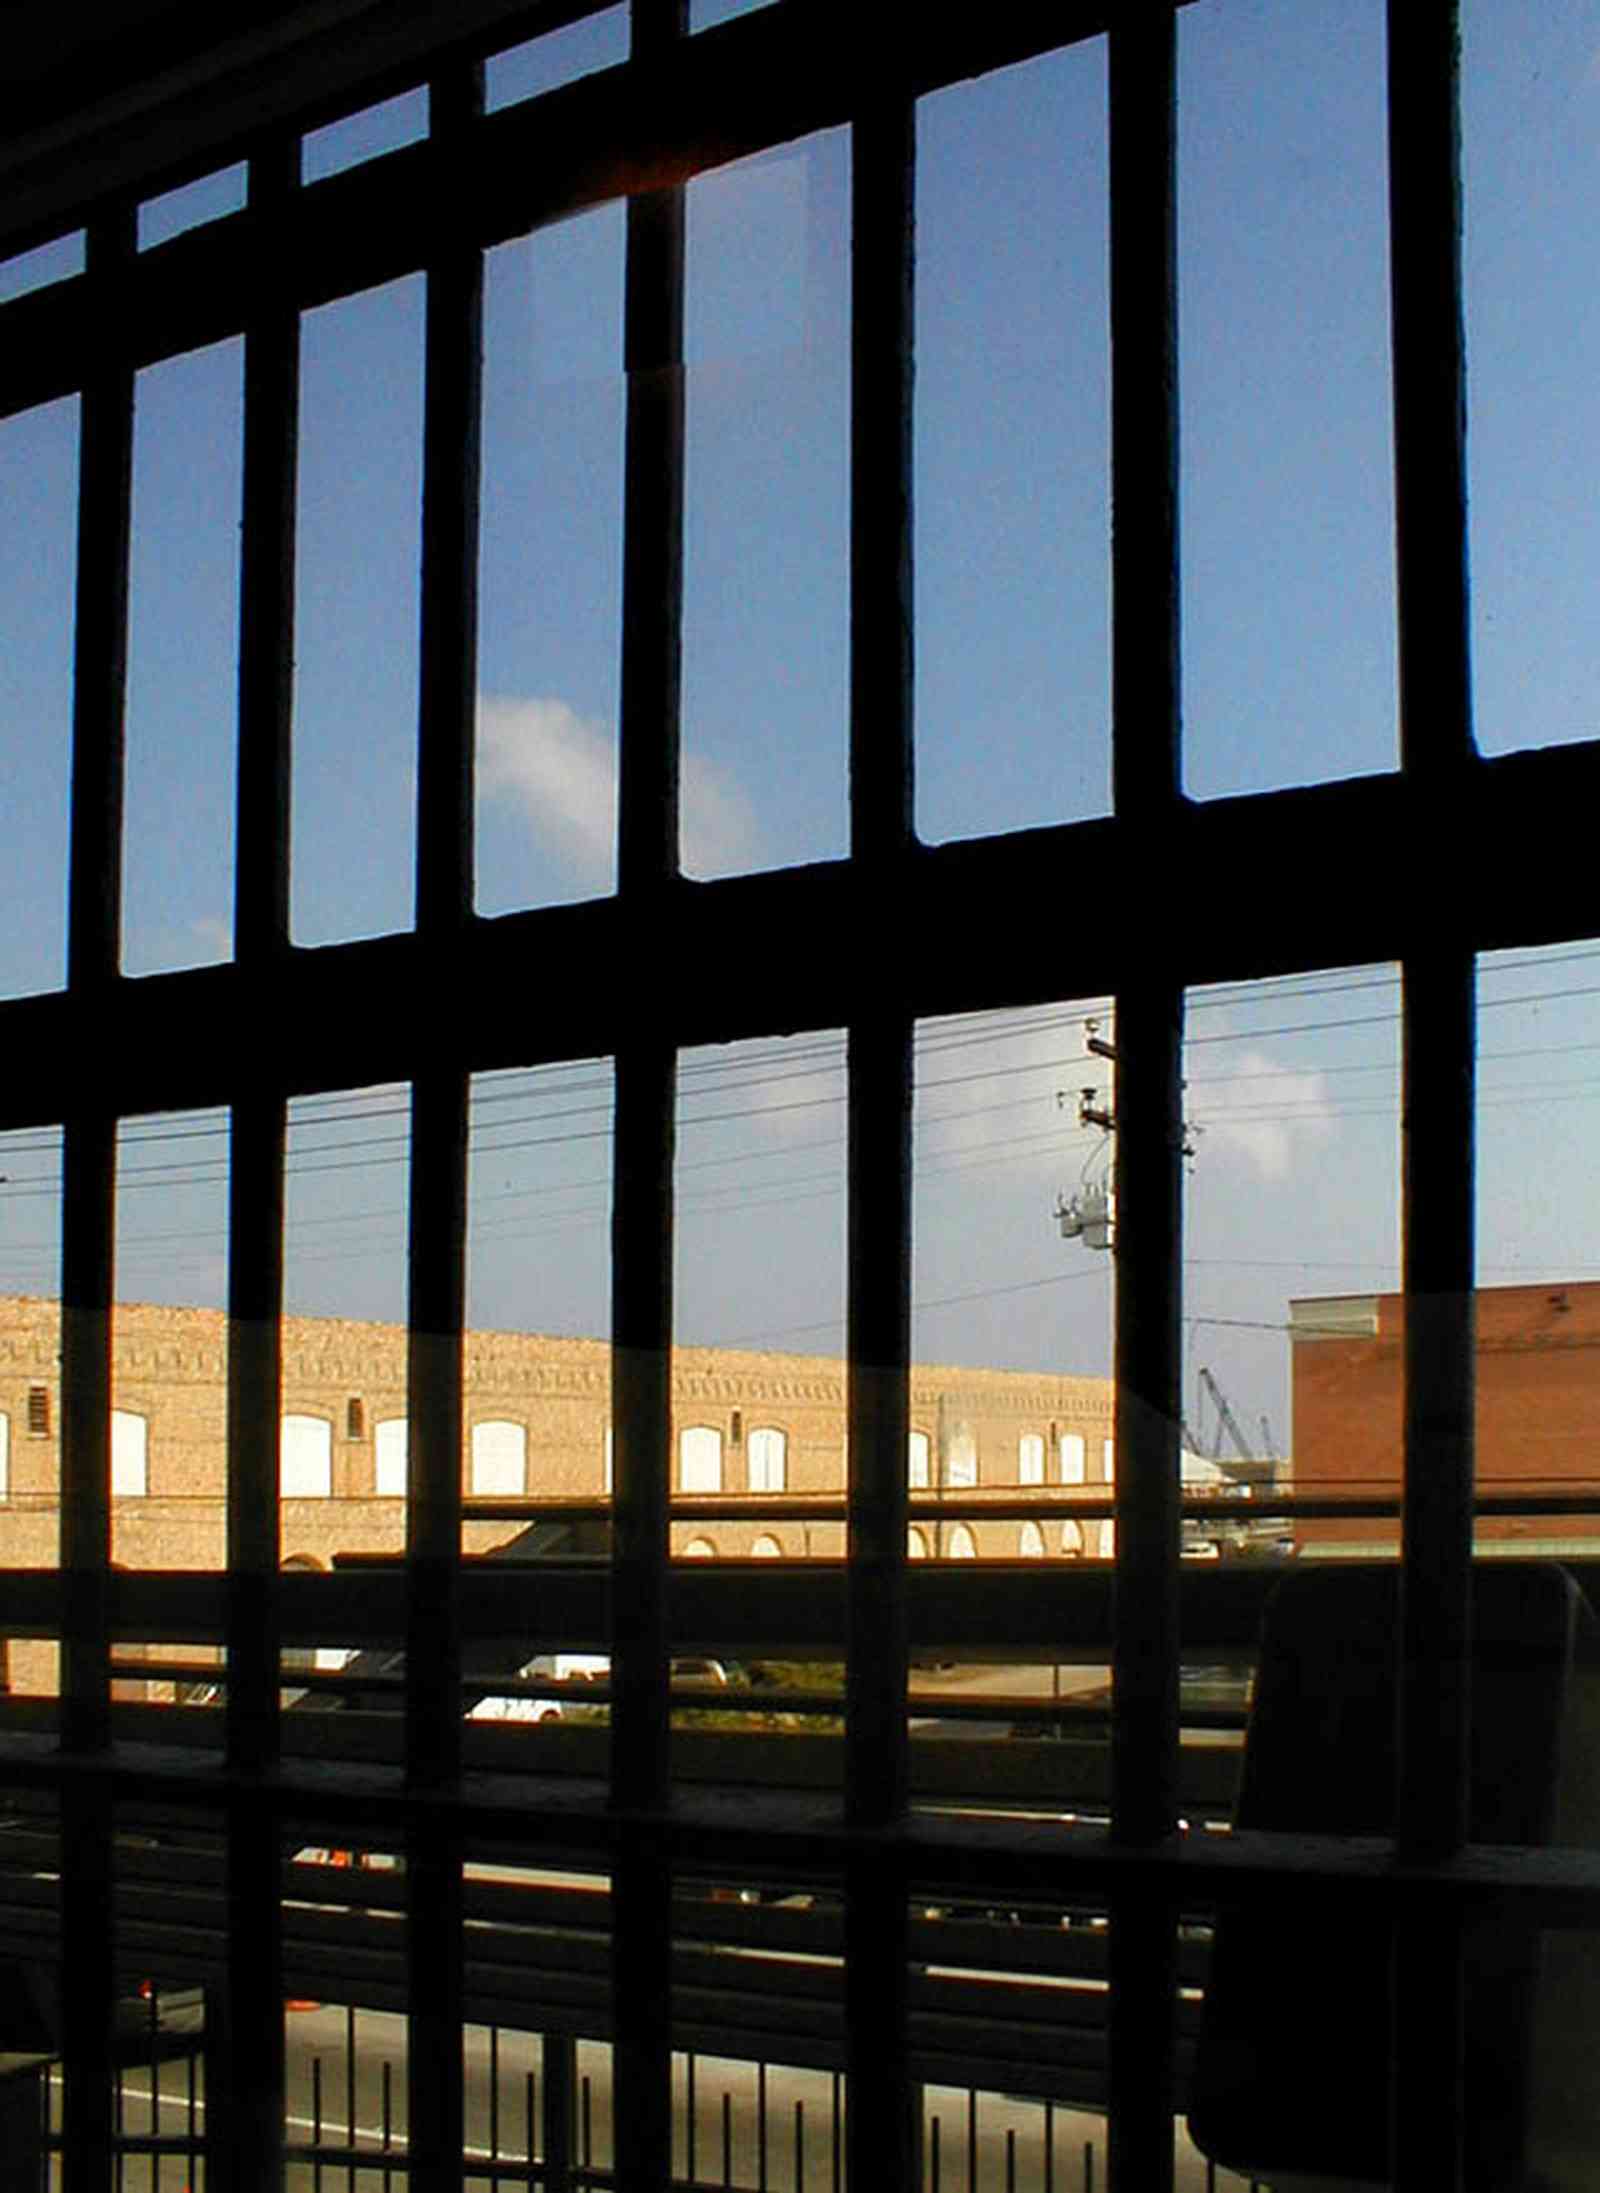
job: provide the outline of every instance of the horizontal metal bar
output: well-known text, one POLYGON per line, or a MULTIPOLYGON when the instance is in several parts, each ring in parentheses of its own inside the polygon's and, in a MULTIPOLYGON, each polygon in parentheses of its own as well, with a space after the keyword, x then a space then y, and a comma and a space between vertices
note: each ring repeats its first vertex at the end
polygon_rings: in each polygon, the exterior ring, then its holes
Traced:
MULTIPOLYGON (((487 117, 458 146, 425 141, 382 156, 300 193, 296 203, 269 217, 250 211, 231 215, 139 255, 120 307, 140 366, 223 339, 246 325, 262 256, 293 268, 295 303, 306 309, 424 268, 443 235, 488 246, 609 201, 686 182, 693 174, 847 121, 865 92, 882 91, 891 70, 905 90, 923 92, 1099 34, 1113 12, 1104 0, 994 0, 984 9, 920 11, 900 26, 892 47, 863 44, 849 0, 777 0, 775 4, 637 63, 624 63, 487 117)), ((96 356, 93 307, 76 277, 0 309, 0 417, 72 391, 96 356)), ((13 189, 18 228, 38 223, 42 199, 24 213, 13 189)))
MULTIPOLYGON (((948 1646, 982 1657, 1063 1658, 1101 1653, 1109 1643, 1111 1562, 1020 1560, 1002 1563, 956 1561, 907 1565, 908 1615, 913 1648, 948 1646)), ((672 1563, 668 1585, 668 1627, 672 1653, 765 1651, 836 1659, 844 1632, 845 1568, 840 1562, 738 1562, 672 1563)), ((552 1562, 539 1567, 475 1566, 462 1606, 462 1641, 508 1640, 530 1657, 540 1649, 607 1650, 607 1573, 603 1565, 552 1562)), ((397 1571, 284 1572, 270 1581, 286 1643, 403 1647, 403 1579, 397 1571)), ((225 1638, 226 1580, 222 1572, 110 1571, 110 1633, 123 1643, 219 1645, 225 1638)), ((1265 1603, 1287 1566, 1279 1561, 1240 1561, 1182 1563, 1179 1582, 1183 1647, 1256 1645, 1265 1603)), ((65 1593, 59 1571, 0 1570, 0 1636, 59 1636, 65 1593)), ((1600 1603, 1599 1553, 1561 1559, 1593 1604, 1600 1603)))
POLYGON ((1185 984, 1254 980, 1321 967, 1398 959, 1425 926, 1475 950, 1528 948, 1594 933, 1583 819, 1600 803, 1600 741, 1472 763, 1452 810, 1453 861, 1423 902, 1410 884, 1414 849, 1435 818, 1396 775, 1187 807, 1154 834, 1102 820, 916 851, 892 868, 835 863, 710 883, 674 883, 637 911, 612 900, 475 921, 450 951, 408 935, 292 953, 268 974, 230 966, 110 982, 92 1005, 60 993, 0 1004, 8 1063, 0 1130, 54 1124, 70 1109, 77 1085, 72 1063, 88 1046, 101 1064, 106 1103, 120 1115, 223 1104, 266 1085, 300 1095, 409 1079, 415 1067, 415 1027, 428 1027, 431 1051, 476 1072, 610 1054, 649 1031, 685 1046, 840 1026, 878 1009, 880 956, 816 954, 807 939, 881 931, 909 1009, 920 1017, 1105 994, 1139 979, 1154 948, 1153 932, 1133 923, 1083 924, 1067 935, 1055 924, 1056 878, 1069 871, 1089 902, 1114 903, 1132 871, 1252 875, 1251 890, 1202 893, 1159 946, 1185 984), (516 993, 531 963, 542 970, 539 1016, 484 1014, 478 999, 516 993), (1362 846, 1363 891, 1349 894, 1348 848, 1362 846), (701 971, 713 963, 726 979, 709 986, 701 971))

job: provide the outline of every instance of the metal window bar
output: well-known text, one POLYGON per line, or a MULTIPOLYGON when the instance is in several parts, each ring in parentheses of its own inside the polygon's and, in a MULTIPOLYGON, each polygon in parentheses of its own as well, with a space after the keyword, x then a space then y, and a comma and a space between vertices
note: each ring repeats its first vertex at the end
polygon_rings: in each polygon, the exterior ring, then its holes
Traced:
MULTIPOLYGON (((917 2136, 907 2058, 908 1883, 892 1839, 907 1805, 906 1443, 909 1419, 912 1024, 895 972, 889 971, 873 1012, 852 1017, 847 1036, 848 1570, 844 1804, 854 1835, 846 1878, 847 2095, 848 2182, 856 2186, 913 2182, 917 2136)), ((893 65, 872 85, 852 128, 850 632, 851 851, 868 926, 888 919, 912 845, 912 390, 915 107, 893 65)), ((823 948, 847 951, 842 931, 823 948)))
MULTIPOLYGON (((109 2135, 110 2042, 89 1984, 108 1956, 111 1799, 147 1769, 109 1748, 106 1402, 114 1117, 181 1101, 234 1105, 236 1317, 248 1299, 272 1323, 276 1099, 251 1109, 270 1012, 283 1088, 347 1086, 353 1073, 413 1080, 413 1449, 410 1644, 456 1634, 463 1073, 538 1056, 616 1055, 618 1973, 665 1970, 666 1350, 670 1340, 672 1061, 678 1044, 808 1024, 852 1029, 851 1828, 827 1855, 852 1884, 851 1986, 889 2017, 877 2154, 903 2136, 894 1925, 866 1923, 867 1883, 901 1905, 911 1870, 935 1859, 938 1837, 896 1832, 904 1757, 865 1754, 902 1691, 895 1549, 884 1547, 885 1606, 869 1608, 868 1551, 892 1510, 876 1481, 865 1371, 891 1395, 904 1312, 904 1173, 899 1168, 907 1011, 1060 995, 1048 896, 997 842, 909 853, 892 812, 909 767, 894 712, 869 737, 853 695, 856 835, 850 869, 675 891, 677 559, 681 553, 681 199, 686 175, 840 119, 855 126, 858 251, 855 679, 873 662, 894 698, 892 439, 865 443, 871 402, 904 421, 909 359, 889 338, 895 193, 909 155, 873 156, 918 90, 1106 27, 1103 12, 1017 5, 904 30, 892 96, 783 0, 702 40, 682 38, 681 10, 635 10, 648 69, 607 73, 319 188, 315 209, 266 180, 245 213, 133 261, 125 212, 97 213, 86 275, 4 309, 0 411, 83 390, 69 975, 65 995, 0 1007, 15 1062, 4 1117, 20 1126, 64 1117, 63 1944, 79 1964, 66 2041, 68 2184, 93 2183, 109 2135), (541 913, 446 931, 462 907, 470 762, 452 695, 468 692, 466 504, 441 501, 449 434, 471 427, 445 267, 470 270, 479 246, 575 207, 631 192, 621 891, 565 920, 570 962, 617 971, 600 1002, 557 973, 539 1031, 465 1028, 445 1002, 507 989, 558 924, 541 913), (444 354, 429 347, 429 571, 418 934, 299 961, 283 956, 283 696, 295 310, 425 262, 444 354), (135 992, 116 975, 131 369, 221 335, 247 330, 246 590, 240 782, 260 771, 240 828, 237 966, 135 992), (683 974, 753 911, 840 937, 853 908, 891 886, 902 895, 895 965, 770 969, 756 1001, 683 974), (110 1062, 101 1114, 86 1115, 80 1064, 90 1032, 110 1062), (186 1039, 200 997, 216 1006, 203 1056, 186 1039)), ((1270 939, 1233 908, 1202 908, 1161 962, 1140 965, 1127 938, 1078 946, 1072 986, 1113 988, 1147 1065, 1124 1183, 1128 1248, 1118 1329, 1125 1412, 1160 1402, 1177 1242, 1159 1139, 1181 983, 1399 956, 1406 970, 1408 1416, 1401 1843, 1434 1864, 1460 1846, 1470 1508, 1472 955, 1474 949, 1588 934, 1584 861, 1563 856, 1594 796, 1591 749, 1482 763, 1471 749, 1461 486, 1456 10, 1447 0, 1391 7, 1388 31, 1403 770, 1398 778, 1190 811, 1177 799, 1169 9, 1112 37, 1117 819, 1038 835, 1041 875, 1078 858, 1086 890, 1158 860, 1218 872, 1243 850, 1283 909, 1270 939), (1395 854, 1444 796, 1478 892, 1419 922, 1395 854), (1373 847, 1372 888, 1359 909, 1318 888, 1332 841, 1373 847), (1538 871, 1501 886, 1471 848, 1520 833, 1549 851, 1538 871)), ((1167 1648, 1175 1556, 1162 1460, 1167 1436, 1128 1415, 1119 1501, 1117 2143, 1123 2157, 1159 2146, 1144 2054, 1140 2094, 1128 2083, 1133 2042, 1161 2047, 1171 1996, 1161 2000, 1171 1895, 1186 1862, 1164 1841, 1172 1815, 1167 1648)), ((1401 1927, 1397 1985, 1399 2187, 1459 2179, 1437 2145, 1460 2077, 1453 2012, 1440 2042, 1406 2011, 1422 1975, 1436 2006, 1442 1943, 1401 1927)), ((410 1794, 391 1817, 402 1827, 442 1818, 423 1788, 457 1786, 447 1684, 408 1652, 410 1794)), ((618 1987, 621 2033, 643 2107, 618 2127, 643 2184, 663 2141, 665 2019, 618 1987)), ((271 1751, 231 1702, 250 1692, 243 1544, 230 1545, 229 1778, 271 1751)), ((248 1906, 245 1815, 258 1800, 241 1780, 207 1782, 193 1801, 229 1824, 239 1962, 269 1941, 248 1906)), ((415 1897, 413 1979, 450 2015, 459 1923, 415 1897)), ((968 1837, 959 1864, 978 1880, 1025 1875, 1030 1862, 1002 1829, 968 1837)), ((1558 1868, 1503 1861, 1501 1884, 1559 1900, 1558 1868)), ((264 1498, 261 1457, 233 1441, 235 1501, 264 1498)), ((460 1884, 453 1832, 434 1844, 441 1879, 460 1884)), ((267 1342, 254 1357, 256 1391, 275 1375, 267 1342)))
MULTIPOLYGON (((1403 1245, 1406 1328, 1400 1663, 1398 1691, 1396 1828, 1400 1852, 1425 1863, 1452 1859, 1468 1838, 1474 1357, 1475 992, 1473 955, 1458 940, 1440 938, 1425 902, 1403 964, 1403 1245)), ((1459 17, 1457 0, 1408 7, 1391 0, 1387 13, 1388 106, 1401 758, 1420 818, 1459 785, 1474 760, 1468 608, 1459 120, 1459 17)), ((1462 2104, 1463 1968, 1458 1921, 1401 1910, 1394 1933, 1392 2161, 1396 2193, 1460 2184, 1466 2159, 1462 2104)))
MULTIPOLYGON (((1113 1609, 1112 1834, 1134 1850, 1175 1836, 1178 1814, 1178 1595, 1181 1387, 1181 989, 1157 942, 1117 995, 1118 1236, 1115 1275, 1116 1570, 1113 1609)), ((1110 32, 1108 57, 1111 202, 1112 483, 1112 744, 1114 807, 1118 824, 1138 834, 1141 861, 1155 858, 1180 796, 1176 266, 1175 261, 1176 14, 1164 6, 1124 19, 1110 32)), ((1172 2187, 1176 2074, 1176 1909, 1142 1883, 1111 1905, 1109 2033, 1110 2183, 1114 2193, 1172 2187)))
MULTIPOLYGON (((229 1769, 263 1783, 279 1762, 278 1451, 280 1405, 286 1100, 269 1086, 234 1105, 229 1173, 226 1738, 229 1769)), ((235 959, 251 968, 281 961, 288 943, 289 769, 294 613, 294 548, 300 330, 282 272, 263 254, 259 311, 245 331, 235 959)), ((246 2193, 267 2193, 281 2181, 284 2101, 282 1946, 278 1900, 260 1887, 278 1876, 279 1838, 274 1808, 264 1797, 228 1816, 228 1980, 209 2005, 223 2032, 210 2040, 207 2127, 212 2169, 246 2193)), ((292 138, 251 160, 247 202, 266 220, 299 183, 299 142, 292 138)))
MULTIPOLYGON (((464 2103, 461 1844, 443 1808, 456 1798, 461 1767, 459 1559, 464 1369, 469 1079, 448 1045, 442 1062, 413 1078, 410 1194, 405 1752, 407 1787, 442 1801, 438 1810, 413 1812, 407 1839, 408 2121, 412 2165, 421 2182, 447 2190, 462 2180, 464 2103)), ((416 902, 419 941, 446 966, 471 912, 483 256, 471 237, 451 236, 430 261, 427 276, 416 902)), ((430 136, 446 146, 468 134, 483 115, 481 68, 438 77, 430 87, 430 136)))
MULTIPOLYGON (((669 1797, 667 1556, 670 1450, 676 1049, 670 1029, 655 1030, 652 1015, 615 1053, 616 1117, 613 1163, 612 1386, 615 1427, 612 1564, 613 1686, 610 1787, 618 1824, 612 1880, 613 2143, 618 2186, 635 2193, 666 2181, 671 2167, 671 1872, 658 1827, 669 1797)), ((626 921, 640 940, 678 873, 684 445, 683 347, 685 211, 682 190, 668 186, 629 199, 624 278, 625 436, 617 891, 626 921)), ((639 72, 668 70, 688 30, 688 0, 631 0, 630 62, 639 72)))

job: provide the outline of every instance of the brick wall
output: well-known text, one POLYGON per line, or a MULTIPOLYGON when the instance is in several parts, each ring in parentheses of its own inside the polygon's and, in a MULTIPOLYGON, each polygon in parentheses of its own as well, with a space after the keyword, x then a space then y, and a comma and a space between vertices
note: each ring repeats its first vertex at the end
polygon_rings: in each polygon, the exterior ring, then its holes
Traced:
MULTIPOLYGON (((214 1309, 119 1303, 113 1319, 113 1407, 145 1419, 147 1491, 113 1501, 113 1560, 133 1568, 219 1568, 225 1563, 226 1317, 214 1309)), ((406 1416, 404 1328, 352 1320, 286 1317, 283 1326, 283 1409, 330 1425, 332 1498, 282 1501, 281 1554, 325 1566, 340 1551, 400 1552, 404 1543, 404 1501, 377 1494, 377 1425, 406 1416)), ((845 1369, 837 1358, 685 1347, 674 1354, 674 1455, 681 1430, 700 1425, 721 1434, 725 1494, 745 1494, 750 1433, 777 1429, 786 1439, 786 1495, 838 1497, 845 1483, 845 1369)), ((524 1427, 530 1498, 597 1499, 604 1495, 611 1353, 600 1340, 474 1331, 466 1341, 467 1428, 497 1420, 524 1427)), ((1111 1385, 1104 1379, 917 1365, 911 1379, 911 1425, 928 1436, 937 1483, 940 1451, 975 1454, 979 1493, 1016 1488, 1019 1439, 1028 1432, 1045 1438, 1051 1479, 1058 1480, 1057 1439, 1070 1431, 1085 1439, 1090 1484, 1101 1481, 1103 1444, 1112 1434, 1111 1385)), ((60 1305, 44 1298, 0 1298, 0 1407, 9 1435, 9 1483, 0 1508, 0 1567, 55 1566, 59 1540, 60 1305), (49 1430, 29 1432, 29 1393, 44 1391, 49 1430)), ((832 1522, 719 1523, 673 1526, 675 1552, 701 1538, 720 1556, 750 1555, 760 1539, 776 1540, 783 1555, 841 1556, 843 1527, 832 1522)), ((10 1658, 14 1688, 54 1688, 54 1646, 13 1641, 10 1658)), ((979 1555, 1017 1556, 1018 1523, 971 1524, 979 1555)), ((469 1552, 501 1544, 517 1526, 503 1521, 466 1524, 469 1552)), ((948 1551, 949 1526, 924 1533, 928 1552, 948 1551)), ((1047 1527, 1047 1552, 1061 1552, 1061 1531, 1047 1527)), ((1098 1526, 1082 1533, 1096 1551, 1098 1526)))
MULTIPOLYGON (((1600 1491, 1600 1282, 1480 1289, 1477 1294, 1477 1472, 1481 1491, 1600 1491)), ((1293 1451, 1296 1491, 1358 1491, 1399 1494, 1403 1428, 1404 1301, 1396 1294, 1364 1300, 1300 1301, 1292 1305, 1293 1451), (1346 1331, 1366 1321, 1369 1331, 1346 1331)), ((1478 1527, 1483 1543, 1517 1542, 1527 1550, 1554 1551, 1600 1534, 1600 1518, 1490 1517, 1478 1527)), ((1394 1543, 1395 1523, 1339 1521, 1304 1525, 1304 1540, 1316 1545, 1394 1543)))

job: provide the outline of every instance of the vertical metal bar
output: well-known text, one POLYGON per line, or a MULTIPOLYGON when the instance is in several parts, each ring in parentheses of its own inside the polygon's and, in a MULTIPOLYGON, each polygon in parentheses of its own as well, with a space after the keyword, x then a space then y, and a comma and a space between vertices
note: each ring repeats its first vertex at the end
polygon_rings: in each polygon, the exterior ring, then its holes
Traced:
MULTIPOLYGON (((115 1126, 110 1119, 76 1117, 65 1123, 62 1290, 61 1516, 64 1603, 62 1741, 68 1751, 104 1755, 111 1742, 109 1691, 110 1416, 115 1126)), ((62 1792, 61 1960, 71 1984, 63 1987, 63 2156, 65 2193, 103 2193, 113 2147, 114 2039, 114 1942, 112 1801, 109 1777, 82 1776, 62 1792)))
POLYGON ((1462 292, 1458 0, 1388 0, 1388 140, 1401 754, 1407 772, 1427 770, 1447 778, 1473 758, 1466 508, 1465 369, 1462 292))
POLYGON ((731 2095, 725 2086, 721 2099, 721 2119, 723 2174, 723 2187, 729 2190, 733 2185, 731 2105, 731 2095))
MULTIPOLYGON (((684 435, 683 333, 684 199, 677 189, 642 194, 628 203, 625 285, 626 432, 618 870, 624 893, 658 887, 678 874, 679 765, 684 435)), ((644 71, 687 32, 687 0, 632 0, 631 58, 644 71)))
MULTIPOLYGON (((617 2183, 627 2193, 646 2193, 669 2179, 671 2155, 670 1880, 647 1817, 664 1807, 668 1786, 667 1580, 672 1316, 672 1188, 675 1058, 671 1042, 646 1039, 618 1054, 613 1205, 613 1402, 614 1412, 612 1801, 625 1820, 619 1833, 612 1885, 613 2139, 617 2183)), ((641 194, 628 205, 625 281, 626 422, 618 874, 623 897, 646 902, 678 874, 684 423, 683 350, 684 204, 681 190, 641 194)), ((645 72, 687 33, 687 0, 632 0, 630 57, 645 72)))
MULTIPOLYGON (((461 1735, 459 1572, 469 1084, 466 1072, 448 1057, 414 1081, 410 1189, 406 1707, 406 1772, 412 1790, 451 1791, 459 1778, 461 1735)), ((477 543, 481 401, 482 253, 469 237, 439 248, 429 260, 427 285, 418 764, 417 924, 424 946, 448 955, 470 913, 472 758, 476 669, 477 543)), ((462 1893, 459 1841, 443 1807, 414 1821, 408 1847, 408 2120, 413 2169, 430 2187, 460 2186, 463 2166, 462 1893)), ((430 134, 449 145, 463 145, 483 111, 482 68, 472 63, 430 84, 430 134)))
POLYGON ((542 2151, 544 2169, 542 2183, 546 2193, 570 2193, 572 2181, 572 2152, 575 2115, 575 2044, 570 2036, 546 2034, 543 2038, 542 2151))
POLYGON ((134 374, 124 343, 126 320, 123 285, 135 253, 135 215, 129 207, 105 214, 87 229, 86 275, 97 294, 97 343, 86 374, 81 404, 68 923, 68 986, 81 995, 116 977, 120 954, 125 705, 134 374))
MULTIPOLYGON (((419 674, 421 726, 418 763, 417 927, 426 939, 448 946, 471 913, 473 874, 473 779, 477 658, 478 550, 481 459, 483 253, 469 235, 431 258, 427 276, 422 534, 423 588, 419 674)), ((434 139, 462 145, 483 113, 483 69, 474 65, 430 86, 430 134, 434 139)))
MULTIPOLYGON (((1430 940, 1404 963, 1403 1195, 1406 1397, 1396 1824, 1400 1849, 1419 1862, 1451 1856, 1468 1837, 1474 1344, 1475 989, 1471 955, 1430 940)), ((1388 19, 1390 242, 1402 766, 1421 799, 1445 807, 1474 754, 1468 600, 1459 120, 1459 10, 1455 0, 1390 0, 1388 19)), ((1465 2162, 1461 2072, 1462 1990, 1460 1943, 1453 1930, 1404 1917, 1395 1932, 1392 2177, 1398 2193, 1459 2186, 1465 2162)))
POLYGON ((263 225, 256 249, 252 315, 245 328, 243 462, 239 651, 239 717, 234 928, 235 957, 242 966, 269 963, 288 942, 288 861, 290 758, 294 648, 294 600, 300 333, 283 248, 275 239, 299 180, 299 139, 291 138, 249 162, 248 209, 263 225))
MULTIPOLYGON (((884 1835, 903 1815, 907 1794, 906 1688, 908 1641, 906 1585, 912 1059, 912 1023, 892 1006, 849 1029, 848 1242, 849 1592, 844 1796, 846 1816, 858 1833, 847 1868, 845 1919, 849 2175, 851 2184, 910 2183, 917 2148, 908 2057, 908 1913, 903 1877, 884 1835)), ((892 902, 912 839, 913 787, 911 438, 915 107, 904 87, 893 80, 873 88, 852 132, 851 838, 866 905, 892 902)))
POLYGON ((758 2193, 768 2193, 767 2106, 767 2066, 764 2059, 757 2064, 757 2179, 758 2193))
MULTIPOLYGON (((234 934, 236 960, 251 972, 270 968, 287 948, 299 364, 299 327, 282 250, 273 240, 299 181, 299 141, 292 137, 251 159, 247 204, 262 226, 253 312, 245 331, 238 754, 234 934)), ((279 1093, 263 1089, 234 1105, 230 1165, 226 1677, 227 1752, 234 1771, 264 1776, 277 1762, 281 1629, 275 1583, 279 1549, 278 1466, 285 1106, 279 1093)), ((206 2127, 213 2166, 240 2188, 267 2193, 282 2177, 284 2063, 278 1837, 271 1809, 258 1799, 230 1812, 228 1847, 228 1981, 218 2012, 223 2033, 208 2054, 216 2083, 206 2127)))
MULTIPOLYGON (((1149 1843, 1174 1833, 1177 1813, 1180 1292, 1180 992, 1159 965, 1125 984, 1117 1002, 1116 1520, 1118 1561, 1113 1624, 1112 1833, 1123 1842, 1149 1843)), ((1109 37, 1112 407, 1113 776, 1117 821, 1138 831, 1139 860, 1153 859, 1180 798, 1175 211, 1175 14, 1162 6, 1116 22, 1109 37)), ((1143 1894, 1118 1900, 1112 1910, 1108 2020, 1110 2184, 1117 2192, 1164 2193, 1173 2183, 1176 1943, 1173 1912, 1143 1894)))

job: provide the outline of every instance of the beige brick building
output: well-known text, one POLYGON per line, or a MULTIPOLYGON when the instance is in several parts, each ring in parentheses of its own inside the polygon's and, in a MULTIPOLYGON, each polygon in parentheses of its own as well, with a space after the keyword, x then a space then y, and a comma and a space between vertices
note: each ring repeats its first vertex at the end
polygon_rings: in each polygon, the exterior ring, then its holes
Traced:
MULTIPOLYGON (((129 1568, 221 1568, 225 1562, 226 1317, 220 1310, 122 1303, 113 1318, 113 1559, 129 1568)), ((404 1541, 406 1331, 397 1325, 289 1316, 283 1322, 283 1421, 280 1444, 281 1550, 284 1562, 325 1567, 338 1552, 399 1552, 404 1541)), ((674 1493, 727 1498, 838 1501, 845 1479, 845 1370, 838 1358, 685 1347, 674 1358, 674 1493)), ((599 1341, 487 1330, 467 1336, 463 1497, 537 1509, 542 1501, 604 1501, 611 1471, 610 1348, 599 1341)), ((1112 1469, 1112 1394, 1106 1379, 918 1364, 911 1376, 910 1485, 978 1501, 1027 1489, 1104 1484, 1112 1469)), ((54 1566, 59 1547, 59 1303, 47 1298, 0 1298, 0 1567, 54 1566)), ((919 1518, 909 1549, 917 1557, 1053 1557, 1101 1551, 1101 1524, 919 1518)), ((674 1552, 722 1557, 842 1555, 839 1521, 788 1517, 674 1523, 674 1552)), ((21 1687, 48 1686, 46 1647, 14 1645, 11 1677, 21 1687)), ((465 1546, 482 1551, 512 1534, 514 1517, 466 1522, 465 1546)))

